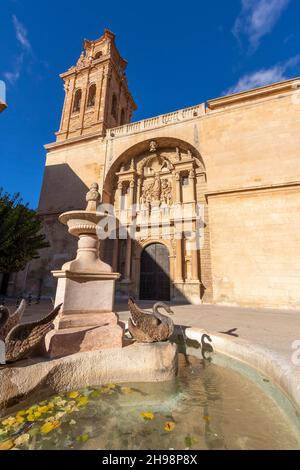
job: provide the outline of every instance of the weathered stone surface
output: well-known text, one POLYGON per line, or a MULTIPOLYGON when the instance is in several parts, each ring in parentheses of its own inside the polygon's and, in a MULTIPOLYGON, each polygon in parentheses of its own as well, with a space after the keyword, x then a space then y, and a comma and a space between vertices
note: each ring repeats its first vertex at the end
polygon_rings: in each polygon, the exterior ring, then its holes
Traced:
POLYGON ((177 375, 177 345, 166 342, 167 343, 143 344, 133 344, 123 348, 109 349, 79 353, 58 359, 49 360, 45 359, 39 359, 23 361, 13 366, 7 366, 0 368, 0 408, 3 408, 14 400, 23 398, 42 387, 54 393, 66 391, 90 385, 95 386, 108 383, 144 382, 167 381, 171 380, 177 375))
POLYGON ((123 331, 122 327, 116 324, 110 324, 106 326, 87 328, 83 327, 62 329, 57 331, 51 338, 49 348, 49 356, 53 358, 73 354, 79 352, 92 351, 101 349, 122 348, 122 343, 123 331))

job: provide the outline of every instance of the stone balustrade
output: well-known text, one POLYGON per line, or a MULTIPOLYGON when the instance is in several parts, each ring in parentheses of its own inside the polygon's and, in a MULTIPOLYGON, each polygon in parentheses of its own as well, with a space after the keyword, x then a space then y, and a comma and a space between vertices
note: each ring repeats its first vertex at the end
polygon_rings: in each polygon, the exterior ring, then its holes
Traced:
POLYGON ((205 114, 205 104, 203 103, 192 107, 186 108, 169 113, 131 123, 121 126, 113 128, 107 130, 107 137, 112 138, 120 137, 153 129, 167 125, 189 120, 197 118, 205 114))

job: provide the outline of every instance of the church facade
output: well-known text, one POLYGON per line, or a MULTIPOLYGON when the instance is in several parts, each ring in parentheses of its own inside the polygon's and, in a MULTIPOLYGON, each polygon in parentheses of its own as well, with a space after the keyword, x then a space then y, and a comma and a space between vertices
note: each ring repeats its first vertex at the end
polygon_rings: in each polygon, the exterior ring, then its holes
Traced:
POLYGON ((54 143, 46 145, 47 157, 39 207, 50 248, 42 251, 40 260, 33 260, 25 272, 15 276, 12 288, 16 294, 24 289, 33 295, 54 296, 55 282, 51 274, 74 256, 76 243, 58 221, 59 214, 68 210, 84 208, 86 191, 96 181, 101 189, 103 203, 111 205, 120 224, 116 230, 116 238, 103 241, 101 245, 102 256, 121 276, 116 288, 117 297, 132 295, 138 299, 183 300, 193 303, 216 303, 257 307, 300 308, 300 99, 297 80, 289 80, 260 88, 211 100, 195 106, 136 122, 130 122, 136 105, 128 87, 125 71, 127 63, 120 55, 116 46, 114 34, 106 29, 101 39, 84 42, 84 50, 76 65, 61 75, 64 84, 65 96, 60 127, 54 143), (187 227, 182 226, 176 214, 176 207, 184 208, 187 227), (130 236, 120 236, 121 225, 130 236), (153 222, 150 230, 149 217, 153 222))

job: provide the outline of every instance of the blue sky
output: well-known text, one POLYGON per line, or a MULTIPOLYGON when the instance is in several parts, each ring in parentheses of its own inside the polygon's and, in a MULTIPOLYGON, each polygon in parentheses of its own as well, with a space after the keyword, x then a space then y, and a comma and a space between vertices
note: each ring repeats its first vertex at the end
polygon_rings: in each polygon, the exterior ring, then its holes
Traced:
POLYGON ((101 36, 104 28, 110 28, 117 36, 117 44, 121 53, 129 62, 127 72, 130 88, 138 107, 134 121, 196 104, 221 95, 300 75, 300 0, 154 0, 148 1, 138 0, 115 0, 111 2, 100 0, 0 0, 0 80, 4 80, 7 86, 8 109, 0 115, 0 187, 11 193, 19 191, 30 207, 37 207, 45 159, 44 144, 54 141, 54 132, 58 130, 64 95, 61 81, 58 76, 76 62, 82 49, 83 38, 95 39, 101 36))

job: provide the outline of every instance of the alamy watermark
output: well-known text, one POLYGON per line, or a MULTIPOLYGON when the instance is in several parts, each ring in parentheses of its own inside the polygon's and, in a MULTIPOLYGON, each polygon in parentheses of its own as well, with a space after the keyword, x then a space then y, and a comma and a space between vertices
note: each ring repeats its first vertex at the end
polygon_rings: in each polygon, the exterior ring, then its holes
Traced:
POLYGON ((186 239, 189 245, 189 250, 198 250, 203 247, 205 230, 204 215, 204 205, 192 203, 190 204, 173 204, 175 205, 162 204, 155 206, 148 204, 133 205, 125 209, 120 210, 116 210, 114 206, 110 204, 100 204, 97 208, 97 212, 103 214, 97 226, 97 235, 100 240, 111 239, 126 239, 130 237, 133 240, 160 239, 186 239))
POLYGON ((300 365, 300 340, 295 340, 292 344, 292 349, 295 350, 292 355, 291 359, 293 364, 297 366, 300 365))

